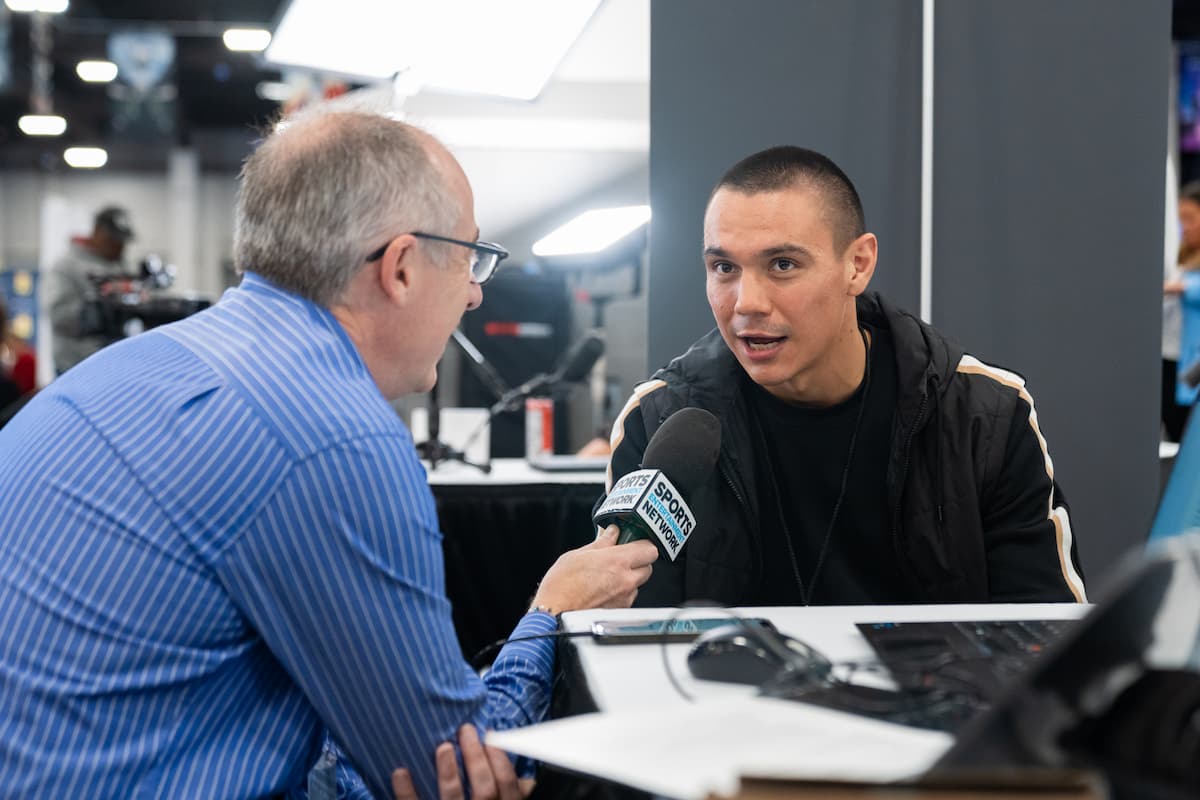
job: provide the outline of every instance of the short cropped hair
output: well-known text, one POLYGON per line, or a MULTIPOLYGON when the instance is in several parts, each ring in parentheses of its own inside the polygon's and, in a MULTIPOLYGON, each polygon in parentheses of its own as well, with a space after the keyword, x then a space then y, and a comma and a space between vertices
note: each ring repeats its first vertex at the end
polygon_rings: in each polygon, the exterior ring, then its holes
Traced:
POLYGON ((1179 191, 1179 198, 1188 200, 1200 206, 1200 181, 1190 181, 1182 186, 1179 191))
POLYGON ((430 158, 421 130, 378 113, 336 110, 306 115, 278 127, 247 160, 241 173, 235 212, 234 261, 238 271, 253 271, 288 290, 328 307, 338 301, 370 252, 399 234, 418 230, 449 233, 457 223, 460 210, 439 167, 430 158))
POLYGON ((782 191, 797 186, 811 187, 821 194, 825 202, 825 211, 833 232, 834 243, 839 253, 865 232, 864 214, 859 196, 851 180, 831 159, 815 151, 797 146, 777 146, 753 154, 739 161, 724 174, 714 188, 712 194, 725 187, 746 194, 782 191))

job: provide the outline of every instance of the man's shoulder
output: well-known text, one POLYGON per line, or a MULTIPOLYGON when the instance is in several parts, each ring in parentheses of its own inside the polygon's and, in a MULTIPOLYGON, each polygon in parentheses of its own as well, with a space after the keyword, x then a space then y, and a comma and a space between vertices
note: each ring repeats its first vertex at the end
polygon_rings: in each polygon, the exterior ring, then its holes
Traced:
POLYGON ((957 363, 954 371, 955 385, 969 390, 977 395, 997 398, 997 400, 1010 402, 1021 399, 1031 406, 1033 402, 1024 376, 1015 370, 995 363, 989 362, 969 353, 964 353, 957 363))
POLYGON ((313 310, 302 306, 265 309, 256 303, 245 306, 224 302, 163 329, 164 335, 180 343, 229 390, 240 395, 245 406, 299 459, 342 441, 377 435, 403 435, 400 420, 378 391, 364 363, 336 325, 313 310))

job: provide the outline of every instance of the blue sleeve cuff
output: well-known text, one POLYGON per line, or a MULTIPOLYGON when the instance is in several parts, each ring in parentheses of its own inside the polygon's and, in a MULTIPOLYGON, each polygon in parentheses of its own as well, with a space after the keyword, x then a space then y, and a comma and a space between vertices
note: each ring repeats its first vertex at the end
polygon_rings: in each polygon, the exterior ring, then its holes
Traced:
MULTIPOLYGON (((521 645, 521 649, 528 653, 530 649, 536 651, 539 656, 548 660, 553 664, 557 638, 550 635, 556 633, 559 629, 559 623, 556 617, 544 611, 530 611, 523 616, 509 636, 510 640, 532 636, 542 635, 546 638, 517 643, 521 645)), ((496 661, 501 660, 511 645, 506 644, 498 655, 496 661)))

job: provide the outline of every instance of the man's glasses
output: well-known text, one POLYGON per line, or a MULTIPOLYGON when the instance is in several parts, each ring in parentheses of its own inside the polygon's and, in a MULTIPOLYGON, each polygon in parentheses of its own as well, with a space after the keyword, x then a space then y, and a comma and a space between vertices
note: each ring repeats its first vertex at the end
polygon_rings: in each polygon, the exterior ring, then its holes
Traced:
MULTIPOLYGON (((509 252, 503 247, 494 243, 482 241, 470 242, 422 232, 411 232, 411 236, 458 245, 472 250, 470 269, 473 282, 482 285, 489 281, 495 274, 501 261, 509 256, 509 252)), ((367 256, 364 263, 375 261, 383 256, 389 242, 367 256)))

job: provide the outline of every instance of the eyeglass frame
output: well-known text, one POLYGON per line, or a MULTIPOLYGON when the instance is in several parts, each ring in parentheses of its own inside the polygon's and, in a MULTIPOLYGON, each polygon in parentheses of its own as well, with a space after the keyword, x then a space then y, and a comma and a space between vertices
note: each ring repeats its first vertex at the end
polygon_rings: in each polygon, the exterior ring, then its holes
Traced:
MULTIPOLYGON (((476 283, 481 286, 490 281, 497 273, 500 265, 510 254, 507 249, 496 243, 484 241, 469 242, 439 235, 415 231, 408 234, 415 237, 458 245, 475 251, 474 260, 471 265, 472 282, 476 283), (481 280, 476 279, 474 273, 474 266, 480 262, 481 254, 491 255, 496 257, 495 263, 490 272, 481 280)), ((365 258, 364 263, 368 263, 381 259, 392 240, 389 241, 370 254, 365 258)))

